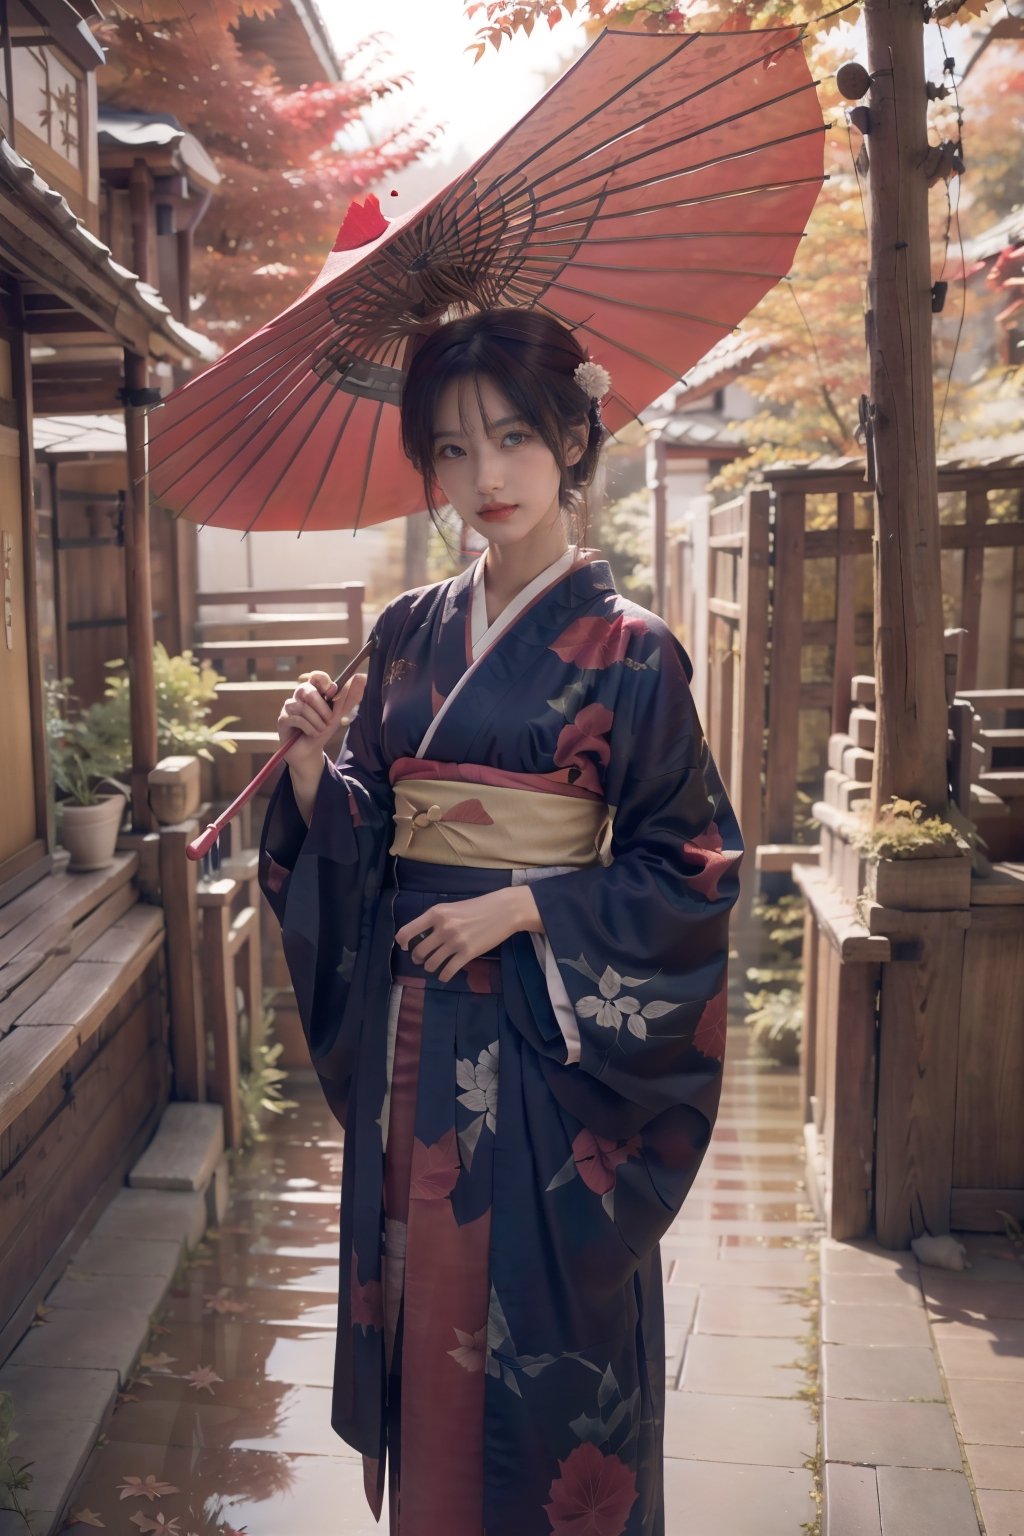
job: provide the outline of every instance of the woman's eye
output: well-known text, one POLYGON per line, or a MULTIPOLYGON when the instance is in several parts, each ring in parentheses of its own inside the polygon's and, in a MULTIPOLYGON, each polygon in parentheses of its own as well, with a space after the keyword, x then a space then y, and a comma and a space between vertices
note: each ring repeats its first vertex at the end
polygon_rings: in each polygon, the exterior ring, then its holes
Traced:
POLYGON ((504 444, 515 447, 528 440, 529 434, 522 431, 513 431, 506 434, 504 440, 504 444))
POLYGON ((445 444, 438 451, 437 457, 441 459, 448 459, 453 458, 457 455, 463 452, 456 444, 445 444))

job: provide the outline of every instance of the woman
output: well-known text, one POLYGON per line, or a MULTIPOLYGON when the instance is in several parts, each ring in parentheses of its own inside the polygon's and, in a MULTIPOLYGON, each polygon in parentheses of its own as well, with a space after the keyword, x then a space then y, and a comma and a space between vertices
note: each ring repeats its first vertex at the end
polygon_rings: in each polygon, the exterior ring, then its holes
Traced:
POLYGON ((364 1457, 367 1497, 379 1518, 388 1450, 391 1529, 408 1536, 656 1536, 663 1531, 662 1448, 665 1358, 659 1239, 676 1215, 699 1167, 716 1116, 724 1051, 729 911, 737 896, 742 841, 689 695, 690 661, 661 620, 617 595, 606 562, 569 544, 565 527, 596 467, 603 433, 597 401, 609 382, 566 328, 537 311, 494 310, 444 324, 424 342, 409 368, 402 403, 402 437, 432 510, 446 500, 488 546, 463 575, 397 597, 379 617, 368 673, 334 698, 327 674, 315 674, 284 704, 278 728, 302 731, 267 813, 261 851, 261 883, 278 917, 311 1053, 331 1109, 345 1128, 339 1316, 332 1425, 364 1457), (330 763, 322 746, 357 703, 340 758, 330 763))

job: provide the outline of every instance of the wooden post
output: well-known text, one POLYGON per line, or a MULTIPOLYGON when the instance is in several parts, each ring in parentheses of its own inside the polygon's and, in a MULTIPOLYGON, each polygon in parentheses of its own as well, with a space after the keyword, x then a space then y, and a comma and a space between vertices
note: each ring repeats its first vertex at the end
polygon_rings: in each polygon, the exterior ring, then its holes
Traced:
POLYGON ((647 447, 647 485, 652 497, 652 610, 661 617, 665 614, 667 598, 667 572, 666 565, 667 543, 667 500, 666 445, 660 437, 654 437, 647 447))
MULTIPOLYGON (((427 583, 427 560, 430 525, 429 515, 424 512, 414 514, 406 518, 404 554, 404 568, 403 577, 406 590, 427 583)), ((361 635, 352 639, 355 651, 362 642, 361 635)))
POLYGON ((152 175, 144 160, 138 159, 133 163, 129 180, 129 197, 132 243, 132 257, 137 275, 144 282, 153 283, 150 240, 153 227, 152 202, 152 175))
POLYGON ((192 820, 160 828, 160 887, 165 920, 174 1098, 191 1102, 203 1102, 207 1098, 205 1045, 200 984, 198 898, 198 865, 186 857, 185 848, 198 831, 198 821, 192 820))
POLYGON ((124 536, 126 607, 132 748, 132 819, 135 830, 149 831, 154 824, 148 802, 148 776, 158 761, 156 702, 153 660, 154 635, 150 567, 150 525, 146 455, 146 424, 144 400, 148 374, 147 359, 126 349, 124 354, 126 447, 128 491, 124 536))
POLYGON ((870 256, 868 339, 875 483, 874 587, 877 726, 871 797, 872 820, 892 795, 921 799, 936 814, 946 811, 946 713, 944 693, 939 529, 932 387, 931 292, 928 192, 924 163, 928 148, 923 38, 924 6, 916 0, 865 0, 864 12, 871 82, 869 152, 870 256))

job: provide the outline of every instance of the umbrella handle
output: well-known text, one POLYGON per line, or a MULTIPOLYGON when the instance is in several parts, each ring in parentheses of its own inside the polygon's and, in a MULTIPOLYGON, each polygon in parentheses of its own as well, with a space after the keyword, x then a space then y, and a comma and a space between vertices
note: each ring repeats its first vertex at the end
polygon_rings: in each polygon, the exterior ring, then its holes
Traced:
MULTIPOLYGON (((304 733, 296 729, 291 734, 256 773, 251 781, 228 807, 191 842, 186 847, 186 856, 193 861, 198 861, 206 855, 217 841, 223 828, 233 819, 284 759, 294 744, 304 733)), ((337 692, 355 674, 361 662, 371 654, 377 643, 372 635, 353 660, 348 664, 333 682, 337 692)))

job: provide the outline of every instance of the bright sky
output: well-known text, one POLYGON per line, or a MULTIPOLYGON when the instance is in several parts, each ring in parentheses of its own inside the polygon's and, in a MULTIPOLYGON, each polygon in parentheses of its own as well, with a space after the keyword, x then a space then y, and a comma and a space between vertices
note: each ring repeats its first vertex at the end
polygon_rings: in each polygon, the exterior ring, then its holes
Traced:
POLYGON ((530 39, 520 34, 496 53, 491 48, 478 65, 465 50, 474 40, 477 22, 464 19, 463 0, 388 0, 380 6, 363 5, 362 0, 319 0, 319 8, 339 52, 344 53, 374 30, 384 34, 397 72, 409 72, 414 79, 396 104, 379 107, 374 116, 382 125, 416 111, 426 124, 439 124, 446 129, 446 141, 439 158, 448 160, 462 148, 473 159, 486 149, 538 99, 546 87, 545 75, 560 73, 580 45, 573 22, 562 22, 554 32, 539 26, 530 39))

